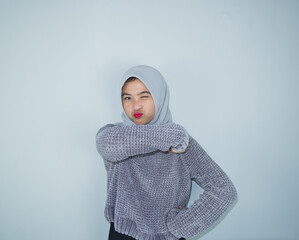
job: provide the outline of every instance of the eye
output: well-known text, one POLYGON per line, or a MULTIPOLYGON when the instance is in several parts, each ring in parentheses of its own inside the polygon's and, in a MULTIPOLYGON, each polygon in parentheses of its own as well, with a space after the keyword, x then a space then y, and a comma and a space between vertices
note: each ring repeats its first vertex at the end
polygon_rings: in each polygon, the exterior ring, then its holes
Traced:
POLYGON ((143 96, 140 98, 148 98, 150 96, 143 96))
POLYGON ((129 97, 124 97, 123 100, 128 100, 132 98, 129 97))

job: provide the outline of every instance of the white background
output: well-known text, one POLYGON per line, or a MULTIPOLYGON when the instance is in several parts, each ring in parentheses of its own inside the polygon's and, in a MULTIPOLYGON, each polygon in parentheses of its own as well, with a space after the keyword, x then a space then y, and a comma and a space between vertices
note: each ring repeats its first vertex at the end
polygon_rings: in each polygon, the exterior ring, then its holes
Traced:
MULTIPOLYGON (((170 108, 175 122, 184 126, 231 178, 239 192, 239 199, 235 207, 219 225, 200 239, 209 240, 299 239, 298 225, 299 137, 298 79, 299 37, 298 19, 299 1, 249 1, 157 0, 153 1, 137 0, 95 0, 17 1, 0 0, 0 216, 0 240, 98 240, 107 239, 109 225, 103 216, 106 194, 106 174, 103 162, 95 147, 95 133, 105 124, 120 121, 122 110, 117 85, 123 73, 133 65, 146 64, 158 68, 165 77, 170 89, 170 108)), ((200 189, 194 187, 191 202, 199 196, 200 189)))

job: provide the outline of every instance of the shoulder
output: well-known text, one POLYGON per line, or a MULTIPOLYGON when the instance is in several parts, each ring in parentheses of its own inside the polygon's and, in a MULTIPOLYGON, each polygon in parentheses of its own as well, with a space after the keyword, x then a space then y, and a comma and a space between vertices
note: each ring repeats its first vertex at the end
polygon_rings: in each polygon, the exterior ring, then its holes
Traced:
POLYGON ((189 133, 189 145, 185 153, 181 154, 184 159, 187 166, 192 169, 192 168, 204 163, 212 160, 211 158, 201 145, 200 145, 196 139, 194 139, 189 133))
MULTIPOLYGON (((188 150, 189 150, 189 152, 193 152, 204 151, 204 149, 202 147, 195 138, 194 138, 189 134, 188 133, 189 137, 189 145, 187 150, 188 150)), ((188 151, 187 151, 186 151, 187 154, 188 151)))

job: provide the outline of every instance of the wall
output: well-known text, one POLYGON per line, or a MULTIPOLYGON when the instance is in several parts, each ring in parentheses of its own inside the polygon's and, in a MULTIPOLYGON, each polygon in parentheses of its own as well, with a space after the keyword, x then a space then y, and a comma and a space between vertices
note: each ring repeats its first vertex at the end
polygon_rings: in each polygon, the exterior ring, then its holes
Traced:
MULTIPOLYGON (((170 106, 174 121, 184 126, 209 154, 227 173, 236 185, 239 195, 238 203, 220 224, 201 238, 206 240, 219 239, 235 240, 276 239, 298 239, 297 215, 299 211, 298 176, 299 149, 298 66, 299 54, 298 1, 230 1, 168 1, 106 0, 15 1, 1 0, 0 5, 0 114, 0 240, 84 240, 107 239, 109 225, 103 215, 105 202, 106 174, 102 160, 96 151, 94 138, 98 129, 105 124, 120 121, 122 112, 117 84, 125 70, 136 64, 147 64, 156 67, 163 73, 170 87, 170 106)), ((198 197, 201 190, 194 185, 191 202, 198 197)))

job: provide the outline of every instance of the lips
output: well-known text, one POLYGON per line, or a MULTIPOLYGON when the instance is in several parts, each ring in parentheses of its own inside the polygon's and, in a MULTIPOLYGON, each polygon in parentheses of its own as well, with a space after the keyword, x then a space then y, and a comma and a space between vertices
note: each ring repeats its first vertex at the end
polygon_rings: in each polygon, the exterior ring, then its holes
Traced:
POLYGON ((138 112, 134 114, 135 119, 136 118, 140 118, 143 114, 138 112))

